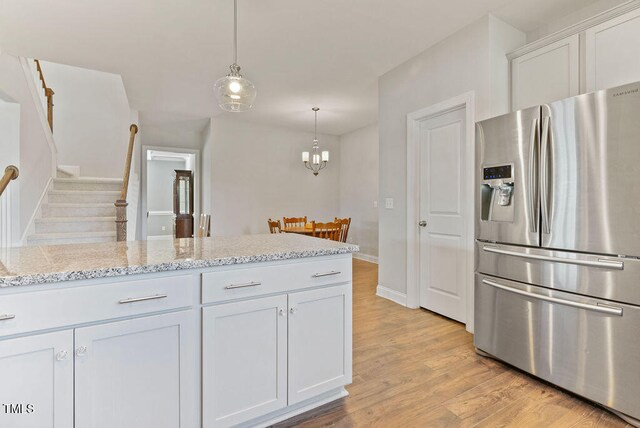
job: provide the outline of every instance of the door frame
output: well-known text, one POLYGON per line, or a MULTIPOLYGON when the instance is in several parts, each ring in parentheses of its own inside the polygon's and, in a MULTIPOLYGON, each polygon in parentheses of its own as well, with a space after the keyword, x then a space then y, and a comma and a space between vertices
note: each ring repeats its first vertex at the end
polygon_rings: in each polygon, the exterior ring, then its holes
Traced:
POLYGON ((473 333, 473 288, 474 244, 474 202, 473 193, 475 153, 474 147, 475 135, 475 91, 470 91, 460 95, 408 114, 407 119, 407 246, 407 308, 419 308, 420 258, 420 244, 418 223, 420 214, 420 174, 421 170, 420 159, 420 122, 461 108, 465 108, 466 120, 466 164, 463 170, 469 172, 463 179, 463 199, 469 203, 463 205, 463 216, 466 220, 466 251, 465 294, 466 330, 473 333))
POLYGON ((148 240, 147 209, 147 151, 159 151, 179 153, 194 155, 194 234, 197 227, 197 223, 200 210, 200 201, 201 197, 200 190, 200 150, 196 149, 191 149, 171 147, 147 145, 142 145, 141 150, 141 173, 140 180, 141 184, 140 207, 140 215, 139 220, 140 222, 141 240, 148 240))

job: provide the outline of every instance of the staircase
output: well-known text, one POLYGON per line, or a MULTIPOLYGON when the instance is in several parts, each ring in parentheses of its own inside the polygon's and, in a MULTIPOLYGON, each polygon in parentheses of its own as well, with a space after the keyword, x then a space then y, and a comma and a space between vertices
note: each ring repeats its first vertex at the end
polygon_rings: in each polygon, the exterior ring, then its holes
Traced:
POLYGON ((46 201, 41 206, 40 217, 35 219, 35 233, 27 236, 27 245, 49 245, 79 243, 108 242, 116 240, 115 208, 114 203, 119 197, 123 181, 121 179, 73 177, 63 171, 58 171, 58 177, 53 179, 53 187, 48 191, 46 201))

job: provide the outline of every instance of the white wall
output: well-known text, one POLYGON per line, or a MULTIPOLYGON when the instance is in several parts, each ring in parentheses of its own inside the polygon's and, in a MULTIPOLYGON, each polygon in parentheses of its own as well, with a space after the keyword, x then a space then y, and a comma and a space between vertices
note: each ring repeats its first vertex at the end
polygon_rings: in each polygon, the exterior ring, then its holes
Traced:
POLYGON ((123 169, 127 150, 131 111, 129 106, 122 79, 119 75, 48 62, 40 62, 47 85, 54 90, 54 137, 58 150, 58 165, 79 165, 81 176, 122 178, 123 169))
POLYGON ((494 18, 488 16, 478 20, 379 78, 380 187, 379 200, 389 197, 394 198, 395 209, 386 209, 380 203, 379 216, 380 228, 379 235, 379 284, 402 294, 406 294, 406 238, 407 234, 406 165, 407 150, 406 119, 407 114, 427 107, 470 91, 474 91, 476 100, 475 119, 481 120, 503 112, 508 108, 508 98, 503 87, 492 76, 499 71, 503 77, 507 76, 506 61, 494 64, 500 50, 502 55, 516 47, 509 42, 519 43, 525 37, 520 34, 517 40, 510 40, 516 30, 508 30, 494 18))
POLYGON ((0 91, 5 94, 20 105, 20 137, 19 162, 20 176, 15 183, 19 180, 19 213, 20 235, 23 235, 31 217, 34 213, 52 175, 52 166, 55 162, 55 154, 48 142, 46 133, 49 132, 43 123, 30 89, 30 83, 27 78, 31 79, 31 75, 26 75, 23 69, 19 58, 5 54, 0 54, 0 91))
MULTIPOLYGON (((20 105, 4 93, 0 92, 0 175, 4 174, 5 168, 10 165, 20 166, 20 105)), ((0 197, 0 249, 19 245, 21 233, 20 224, 20 193, 19 188, 21 183, 17 180, 13 180, 0 197)))
POLYGON ((267 219, 306 215, 310 220, 325 221, 332 220, 339 212, 339 195, 340 153, 337 137, 319 135, 321 149, 330 151, 330 163, 317 177, 304 167, 301 161, 301 152, 311 148, 313 134, 286 129, 243 122, 230 118, 213 118, 211 124, 211 195, 212 235, 231 235, 268 233, 267 219))
POLYGON ((374 200, 377 204, 379 188, 378 184, 379 162, 378 125, 376 124, 339 136, 340 156, 340 173, 339 190, 340 198, 340 217, 351 217, 352 221, 347 240, 360 246, 359 257, 365 257, 371 260, 376 260, 378 255, 378 208, 374 206, 374 200))

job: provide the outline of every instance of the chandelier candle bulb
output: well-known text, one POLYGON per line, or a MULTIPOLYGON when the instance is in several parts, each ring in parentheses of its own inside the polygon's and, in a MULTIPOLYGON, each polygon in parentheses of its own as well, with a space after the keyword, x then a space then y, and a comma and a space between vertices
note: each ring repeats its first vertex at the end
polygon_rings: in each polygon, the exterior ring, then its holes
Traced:
POLYGON ((322 151, 322 161, 324 162, 328 162, 329 160, 329 152, 327 151, 322 151))
POLYGON ((309 162, 309 157, 310 153, 308 152, 303 152, 302 155, 302 161, 305 162, 309 162))

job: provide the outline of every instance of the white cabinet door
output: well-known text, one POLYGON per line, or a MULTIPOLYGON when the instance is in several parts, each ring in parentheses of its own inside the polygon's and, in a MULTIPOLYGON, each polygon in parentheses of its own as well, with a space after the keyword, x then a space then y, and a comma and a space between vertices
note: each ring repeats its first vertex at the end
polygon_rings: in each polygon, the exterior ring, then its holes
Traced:
POLYGON ((203 427, 229 426, 241 423, 285 407, 287 403, 287 296, 284 295, 203 308, 203 427))
POLYGON ((585 33, 586 61, 586 88, 588 92, 609 88, 633 82, 640 81, 640 57, 637 53, 640 45, 640 8, 588 29, 585 33))
POLYGON ((196 331, 196 311, 183 311, 179 312, 81 328, 76 330, 75 343, 75 428, 138 428, 142 427, 191 428, 197 425, 196 387, 197 381, 195 367, 197 360, 193 358, 197 345, 194 340, 196 331))
POLYGON ((67 428, 73 426, 73 330, 0 341, 0 427, 27 428, 67 428))
POLYGON ((576 34, 511 60, 511 90, 512 110, 517 110, 566 98, 579 94, 580 88, 579 83, 579 35, 576 34))
POLYGON ((352 373, 352 338, 351 334, 352 310, 351 285, 343 285, 289 294, 289 369, 288 388, 289 406, 328 391, 351 383, 352 373))

